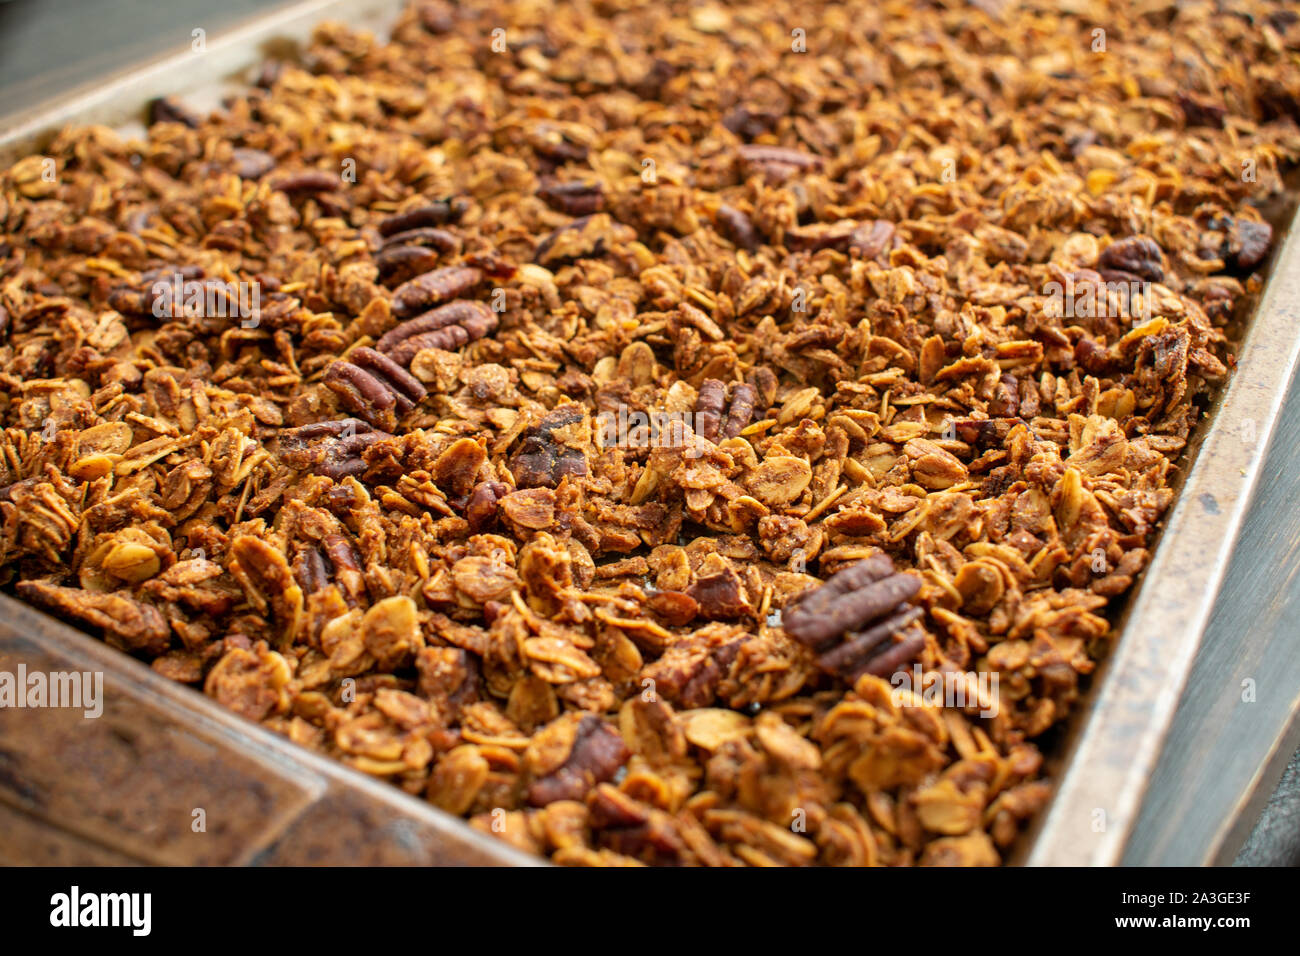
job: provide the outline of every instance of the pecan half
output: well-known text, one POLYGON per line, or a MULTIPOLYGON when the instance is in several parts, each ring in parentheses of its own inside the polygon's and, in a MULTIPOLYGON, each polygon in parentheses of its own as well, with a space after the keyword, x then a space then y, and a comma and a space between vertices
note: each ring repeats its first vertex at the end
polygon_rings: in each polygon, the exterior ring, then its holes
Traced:
POLYGON ((782 624, 789 635, 818 653, 818 664, 826 671, 851 681, 864 673, 887 676, 916 655, 925 645, 925 633, 914 626, 923 609, 906 604, 922 587, 918 576, 894 572, 893 561, 883 552, 836 573, 822 585, 803 594, 782 612, 782 624))
POLYGON ((312 545, 301 550, 293 563, 294 575, 305 595, 309 596, 322 590, 332 583, 331 571, 322 552, 312 545))
POLYGON ((340 186, 342 181, 338 175, 318 169, 309 169, 283 175, 272 182, 272 188, 288 193, 305 192, 323 192, 335 190, 340 186))
POLYGON ((292 468, 314 471, 318 474, 337 480, 362 473, 367 467, 362 457, 364 450, 377 442, 392 437, 386 432, 377 430, 367 423, 354 418, 315 423, 281 431, 279 438, 279 457, 292 468))
POLYGON ((417 275, 425 273, 436 266, 439 257, 437 251, 418 245, 385 245, 375 257, 375 262, 381 282, 404 282, 417 275))
POLYGON ((273 156, 262 150, 243 147, 239 147, 232 150, 233 169, 237 175, 244 179, 258 179, 270 172, 276 167, 276 162, 273 156))
POLYGON ((713 442, 737 437, 752 420, 758 395, 756 389, 748 383, 736 383, 732 388, 730 403, 726 397, 727 385, 715 379, 706 379, 702 384, 697 398, 695 416, 696 434, 713 442))
POLYGON ((874 220, 870 222, 859 224, 854 230, 848 241, 848 248, 859 253, 865 259, 874 259, 891 248, 896 230, 894 224, 886 220, 874 220))
POLYGON ((94 626, 129 649, 155 655, 165 653, 170 643, 170 629, 166 620, 156 607, 136 601, 119 593, 99 593, 55 585, 44 581, 19 581, 16 591, 23 599, 66 617, 94 626))
POLYGON ((456 16, 455 8, 441 0, 428 0, 428 2, 421 3, 418 8, 418 18, 422 27, 431 34, 445 34, 454 28, 456 16))
POLYGON ((399 365, 408 367, 416 354, 424 348, 455 350, 494 331, 498 324, 498 315, 482 303, 469 300, 458 300, 446 304, 402 323, 385 333, 376 344, 377 350, 399 365))
POLYGON ((1208 230, 1203 236, 1200 244, 1202 256, 1222 258, 1239 269, 1248 270, 1257 266, 1265 259, 1272 244, 1273 230, 1269 223, 1240 217, 1216 216, 1208 221, 1208 230))
POLYGON ((749 140, 774 132, 781 117, 778 113, 772 110, 753 108, 743 104, 735 107, 722 118, 722 125, 737 136, 749 140))
POLYGON ((1134 236, 1115 241, 1102 252, 1098 261, 1099 269, 1126 272, 1151 282, 1163 282, 1165 277, 1161 248, 1153 239, 1143 236, 1134 236))
POLYGON ((498 481, 484 481, 478 483, 471 492, 465 507, 464 516, 469 525, 470 534, 479 534, 492 529, 496 526, 499 501, 512 490, 506 483, 498 481))
POLYGON ((1226 108, 1203 97, 1198 97, 1186 92, 1179 92, 1176 97, 1176 101, 1181 108, 1188 126, 1204 126, 1222 129, 1226 115, 1226 108))
POLYGON ((587 216, 603 210, 605 203, 601 183, 573 182, 546 184, 538 189, 537 195, 552 208, 573 216, 587 216))
POLYGON ((844 219, 833 223, 814 223, 804 226, 798 226, 788 229, 785 234, 785 247, 792 251, 818 251, 824 249, 845 249, 858 234, 859 226, 855 220, 844 219))
POLYGON ((1267 255, 1272 243, 1273 229, 1269 223, 1242 218, 1236 218, 1229 232, 1229 250, 1238 268, 1249 269, 1259 265, 1267 255))
MULTIPOLYGON (((576 727, 567 758, 553 771, 532 781, 527 790, 527 801, 534 806, 543 806, 558 800, 579 800, 596 784, 611 780, 631 754, 618 731, 600 718, 588 715, 581 718, 576 727)), ((550 727, 538 732, 537 738, 545 738, 550 727)), ((557 734, 566 728, 555 728, 557 734)))
POLYGON ((323 380, 325 385, 337 394, 345 406, 376 427, 391 431, 396 427, 398 419, 413 408, 428 394, 422 383, 389 357, 373 349, 361 347, 353 350, 347 359, 333 362, 323 380))
POLYGON ((450 266, 433 270, 408 281, 395 291, 392 306, 393 314, 400 318, 408 318, 450 300, 458 298, 471 290, 482 281, 483 272, 477 268, 462 266, 450 266))
POLYGON ((759 236, 749 216, 739 209, 724 203, 719 206, 715 213, 715 218, 719 231, 739 247, 751 252, 755 250, 759 243, 759 236))
POLYGON ((443 253, 458 253, 462 245, 460 237, 449 230, 435 227, 421 227, 392 234, 384 240, 382 248, 386 249, 395 246, 416 246, 433 248, 443 253))
POLYGON ((566 405, 549 413, 536 425, 525 432, 519 447, 510 460, 509 467, 519 487, 557 486, 565 475, 584 476, 588 471, 586 457, 582 450, 563 445, 553 433, 581 422, 584 417, 583 407, 575 405, 566 405))
POLYGON ((739 148, 740 161, 748 175, 757 172, 762 173, 768 185, 778 185, 796 174, 820 171, 825 164, 820 157, 795 149, 777 146, 746 144, 739 148))
POLYGON ((377 228, 381 236, 387 237, 410 230, 426 227, 444 225, 458 221, 470 207, 468 201, 459 197, 453 197, 438 200, 402 213, 391 215, 380 221, 377 228))
POLYGON ((304 595, 314 594, 332 584, 336 584, 349 605, 355 606, 367 597, 366 584, 358 553, 350 540, 342 534, 332 533, 321 538, 319 546, 309 545, 300 551, 293 565, 294 575, 302 588, 304 595))
POLYGON ((1249 219, 1237 219, 1232 222, 1232 227, 1229 231, 1229 249, 1239 269, 1252 269, 1263 261, 1273 243, 1273 227, 1266 222, 1259 222, 1249 219))

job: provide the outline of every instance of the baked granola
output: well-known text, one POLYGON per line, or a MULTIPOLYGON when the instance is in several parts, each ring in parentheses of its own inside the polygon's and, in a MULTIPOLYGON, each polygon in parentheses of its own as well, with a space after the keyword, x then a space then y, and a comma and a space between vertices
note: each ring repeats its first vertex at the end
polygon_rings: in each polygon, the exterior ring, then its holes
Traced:
POLYGON ((1070 713, 1115 634, 1112 618, 1141 571, 1203 401, 1232 365, 1228 327, 1249 308, 1273 240, 1260 209, 1300 154, 1300 15, 1286 3, 687 3, 429 2, 405 10, 389 41, 326 22, 298 63, 269 63, 252 90, 204 117, 171 100, 155 103, 146 137, 128 139, 102 127, 71 129, 0 175, 1 584, 249 718, 431 802, 518 846, 564 864, 999 864, 1049 794, 1038 741, 1070 713))

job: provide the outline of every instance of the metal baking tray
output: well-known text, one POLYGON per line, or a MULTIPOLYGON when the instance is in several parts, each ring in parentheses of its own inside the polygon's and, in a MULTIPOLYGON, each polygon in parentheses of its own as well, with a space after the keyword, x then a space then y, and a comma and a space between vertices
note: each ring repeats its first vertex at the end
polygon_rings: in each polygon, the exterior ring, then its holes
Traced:
MULTIPOLYGON (((298 747, 46 614, 0 594, 0 669, 99 670, 106 675, 103 719, 85 721, 77 710, 0 711, 0 861, 64 863, 414 863, 528 865, 540 862, 470 828, 464 821, 348 767, 298 747)), ((1300 354, 1300 247, 1289 215, 1274 222, 1278 238, 1267 284, 1236 351, 1237 367, 1210 407, 1179 465, 1183 484, 1163 523, 1153 560, 1126 604, 1114 650, 1094 675, 1081 710, 1069 721, 1047 763, 1054 797, 1020 842, 1010 862, 1032 865, 1115 865, 1121 860, 1216 598, 1300 354)), ((195 108, 213 108, 228 92, 245 86, 267 55, 292 56, 319 23, 332 18, 385 36, 406 0, 306 0, 207 40, 206 52, 171 55, 0 122, 0 164, 37 152, 64 125, 94 123, 139 133, 146 103, 157 96, 176 96, 195 108)))

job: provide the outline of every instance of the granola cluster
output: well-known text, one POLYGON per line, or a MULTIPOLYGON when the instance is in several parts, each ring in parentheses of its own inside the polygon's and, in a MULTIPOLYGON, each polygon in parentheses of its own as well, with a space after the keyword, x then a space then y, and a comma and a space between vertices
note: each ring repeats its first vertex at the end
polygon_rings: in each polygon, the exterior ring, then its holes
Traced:
POLYGON ((0 175, 0 584, 252 719, 427 800, 518 846, 568 864, 998 864, 1049 793, 1036 740, 1068 714, 1114 633, 1111 616, 1141 570, 1204 395, 1228 374, 1228 324, 1248 308, 1273 239, 1260 207, 1300 154, 1300 17, 1284 3, 842 3, 430 1, 405 11, 390 42, 326 23, 298 64, 268 63, 255 88, 206 118, 162 101, 144 139, 74 128, 0 175), (970 693, 936 698, 910 679, 919 673, 970 693))

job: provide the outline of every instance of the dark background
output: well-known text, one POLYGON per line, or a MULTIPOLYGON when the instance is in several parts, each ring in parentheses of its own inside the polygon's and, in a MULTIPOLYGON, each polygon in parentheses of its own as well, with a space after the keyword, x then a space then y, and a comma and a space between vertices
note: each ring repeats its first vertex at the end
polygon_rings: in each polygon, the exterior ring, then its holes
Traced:
MULTIPOLYGON (((1199 845, 1221 820, 1230 794, 1243 790, 1261 761, 1260 745, 1247 746, 1253 727, 1249 705, 1235 705, 1241 673, 1257 679, 1260 693, 1293 702, 1300 687, 1300 490, 1300 389, 1293 386, 1265 463, 1257 498, 1251 509, 1210 627, 1125 861, 1137 863, 1188 863, 1199 845)), ((189 47, 193 28, 205 28, 208 38, 270 9, 291 5, 281 0, 0 0, 0 133, 5 129, 3 117, 89 84, 132 65, 189 47)), ((1240 865, 1300 865, 1300 756, 1295 755, 1236 861, 1240 865)))

